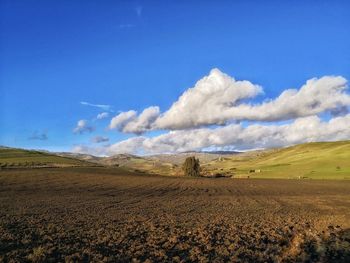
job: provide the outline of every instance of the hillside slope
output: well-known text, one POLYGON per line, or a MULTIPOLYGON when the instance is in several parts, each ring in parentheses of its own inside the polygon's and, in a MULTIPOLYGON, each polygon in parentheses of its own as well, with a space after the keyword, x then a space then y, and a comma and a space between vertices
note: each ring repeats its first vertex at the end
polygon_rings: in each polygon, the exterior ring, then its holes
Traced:
POLYGON ((31 150, 18 149, 5 147, 0 147, 0 166, 1 168, 38 167, 62 167, 85 166, 95 166, 92 163, 72 158, 58 156, 53 154, 48 153, 39 151, 31 150))
POLYGON ((203 165, 203 171, 207 173, 219 173, 237 175, 248 174, 253 178, 303 178, 326 179, 350 179, 350 141, 341 141, 339 142, 323 142, 302 144, 290 147, 242 154, 225 159, 220 162, 216 160, 203 165))

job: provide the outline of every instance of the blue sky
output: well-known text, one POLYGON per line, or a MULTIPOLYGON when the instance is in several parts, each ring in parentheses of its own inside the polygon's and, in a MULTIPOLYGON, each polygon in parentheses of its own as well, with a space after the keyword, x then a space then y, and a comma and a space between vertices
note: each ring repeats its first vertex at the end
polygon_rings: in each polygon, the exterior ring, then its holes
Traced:
MULTIPOLYGON (((308 79, 330 75, 340 76, 350 80, 350 1, 344 1, 90 1, 36 1, 0 0, 1 27, 0 32, 0 145, 18 147, 68 151, 77 145, 90 145, 91 138, 97 136, 108 137, 110 144, 136 136, 128 133, 108 129, 111 119, 120 112, 131 110, 139 111, 156 104, 163 113, 177 100, 180 95, 215 68, 239 80, 248 80, 263 87, 264 94, 253 98, 254 103, 278 97, 280 93, 289 88, 299 89, 308 79), (111 105, 109 118, 95 121, 96 115, 104 111, 97 107, 82 105, 82 101, 97 104, 111 105), (94 132, 73 133, 79 120, 87 120, 94 128, 94 132)), ((153 130, 145 134, 151 137, 168 132, 163 130, 153 130)), ((321 117, 327 116, 327 112, 322 112, 321 117)))

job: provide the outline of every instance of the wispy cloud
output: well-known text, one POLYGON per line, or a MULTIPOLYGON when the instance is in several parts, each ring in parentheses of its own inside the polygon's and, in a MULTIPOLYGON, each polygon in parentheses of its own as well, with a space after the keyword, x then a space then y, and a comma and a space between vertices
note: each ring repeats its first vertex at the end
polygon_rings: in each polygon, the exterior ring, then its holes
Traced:
POLYGON ((89 125, 87 120, 79 120, 77 123, 77 125, 73 130, 74 133, 79 134, 83 134, 84 132, 88 132, 90 133, 94 131, 96 129, 93 126, 89 125))
POLYGON ((95 104, 83 101, 81 101, 80 104, 85 106, 89 106, 99 108, 106 111, 111 111, 112 107, 111 105, 99 104, 95 104))
POLYGON ((29 137, 27 138, 30 140, 46 140, 48 139, 47 132, 41 132, 41 133, 37 131, 36 131, 29 137))

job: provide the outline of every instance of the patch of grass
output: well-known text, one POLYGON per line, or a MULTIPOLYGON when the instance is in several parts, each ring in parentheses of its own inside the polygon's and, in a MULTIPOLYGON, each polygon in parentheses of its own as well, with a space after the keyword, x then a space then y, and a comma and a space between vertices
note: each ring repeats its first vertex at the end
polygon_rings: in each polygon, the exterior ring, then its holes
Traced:
POLYGON ((231 172, 235 174, 249 174, 251 178, 271 178, 292 179, 296 178, 313 179, 350 179, 350 141, 341 141, 339 142, 324 142, 303 144, 285 148, 264 151, 260 154, 246 154, 234 156, 221 162, 209 162, 210 166, 205 166, 207 170, 222 169, 227 172, 231 172), (248 173, 252 169, 261 171, 259 173, 248 173), (234 171, 230 170, 233 167, 238 169, 234 171))

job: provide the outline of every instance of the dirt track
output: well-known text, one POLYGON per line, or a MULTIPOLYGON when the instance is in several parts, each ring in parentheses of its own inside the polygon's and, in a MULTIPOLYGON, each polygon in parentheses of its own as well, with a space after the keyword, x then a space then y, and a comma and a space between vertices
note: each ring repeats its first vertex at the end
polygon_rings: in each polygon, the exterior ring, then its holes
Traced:
POLYGON ((230 261, 255 262, 260 261, 277 262, 313 261, 317 262, 342 261, 350 261, 350 181, 263 180, 184 178, 172 178, 130 174, 118 171, 99 168, 63 169, 44 169, 21 171, 0 171, 0 261, 43 261, 47 262, 68 261, 104 261, 108 262, 169 261, 175 262, 186 261, 219 262, 230 261))

